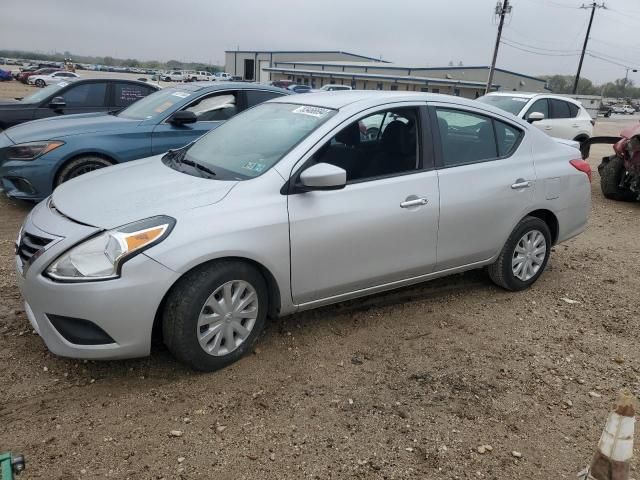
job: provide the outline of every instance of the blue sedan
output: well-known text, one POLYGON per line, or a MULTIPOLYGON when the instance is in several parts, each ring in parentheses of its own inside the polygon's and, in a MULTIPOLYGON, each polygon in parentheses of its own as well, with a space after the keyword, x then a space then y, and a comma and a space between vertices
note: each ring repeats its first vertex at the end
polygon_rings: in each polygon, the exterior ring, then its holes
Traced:
POLYGON ((7 195, 12 198, 35 201, 43 200, 60 184, 70 179, 96 169, 165 152, 188 144, 241 111, 273 98, 289 94, 286 90, 258 84, 223 82, 208 83, 198 82, 163 89, 140 100, 116 114, 90 113, 38 120, 15 126, 0 133, 0 185, 7 195))

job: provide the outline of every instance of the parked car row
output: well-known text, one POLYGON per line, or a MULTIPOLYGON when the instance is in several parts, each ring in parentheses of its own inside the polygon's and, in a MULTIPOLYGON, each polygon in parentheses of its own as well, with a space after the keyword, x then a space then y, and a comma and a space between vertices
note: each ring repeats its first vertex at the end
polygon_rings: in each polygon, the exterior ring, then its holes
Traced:
POLYGON ((168 82, 181 82, 204 81, 231 81, 233 77, 229 74, 224 72, 219 72, 213 73, 205 71, 181 70, 172 70, 174 71, 161 72, 157 74, 156 78, 168 82))
MULTIPOLYGON (((27 217, 16 241, 17 278, 28 318, 53 353, 76 358, 115 359, 149 355, 152 335, 158 333, 175 357, 198 370, 211 371, 230 364, 252 349, 268 317, 284 315, 484 266, 495 284, 513 292, 531 286, 542 275, 554 245, 580 233, 585 228, 590 207, 590 168, 574 146, 544 134, 531 123, 485 103, 426 93, 361 91, 291 95, 291 91, 259 84, 210 82, 183 84, 153 92, 113 115, 99 112, 42 119, 15 126, 0 134, 0 180, 6 193, 15 198, 42 200, 27 217)), ((113 98, 115 84, 106 86, 105 98, 113 98)), ((60 88, 90 85, 86 79, 60 88)), ((60 89, 48 101, 63 97, 60 89)))

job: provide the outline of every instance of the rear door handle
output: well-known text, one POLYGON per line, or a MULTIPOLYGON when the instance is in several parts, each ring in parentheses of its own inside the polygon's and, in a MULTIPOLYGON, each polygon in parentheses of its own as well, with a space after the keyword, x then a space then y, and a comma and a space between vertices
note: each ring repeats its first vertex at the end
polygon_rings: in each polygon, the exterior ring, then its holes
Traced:
POLYGON ((528 188, 531 186, 531 182, 523 179, 518 179, 515 183, 511 185, 511 189, 517 190, 520 189, 528 188))
POLYGON ((545 127, 544 129, 548 131, 551 130, 552 130, 553 127, 551 126, 545 126, 545 127))
POLYGON ((409 208, 413 207, 422 206, 428 204, 428 199, 424 197, 411 198, 414 196, 411 196, 406 200, 400 203, 400 207, 403 208, 409 208))

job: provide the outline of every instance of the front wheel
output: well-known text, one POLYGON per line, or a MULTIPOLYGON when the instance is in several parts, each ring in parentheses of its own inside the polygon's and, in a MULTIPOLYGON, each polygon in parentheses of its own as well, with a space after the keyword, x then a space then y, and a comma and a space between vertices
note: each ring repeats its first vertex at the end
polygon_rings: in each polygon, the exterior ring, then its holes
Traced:
POLYGON ((508 239, 496 261, 488 267, 489 276, 494 283, 507 290, 518 291, 528 288, 538 279, 544 270, 549 259, 552 243, 549 227, 544 221, 536 217, 525 217, 515 228, 508 239))
POLYGON ((269 302, 267 284, 261 273, 246 263, 224 260, 201 266, 184 276, 174 287, 168 296, 162 316, 162 323, 164 342, 177 359, 197 370, 210 372, 224 367, 238 360, 252 348, 264 326, 266 320, 269 302))
POLYGON ((41 79, 37 79, 35 82, 35 85, 40 88, 42 88, 46 86, 46 85, 45 81, 41 79))
POLYGON ((71 179, 92 171, 112 165, 112 162, 104 158, 95 156, 84 156, 75 159, 64 165, 57 175, 55 183, 55 187, 71 179))

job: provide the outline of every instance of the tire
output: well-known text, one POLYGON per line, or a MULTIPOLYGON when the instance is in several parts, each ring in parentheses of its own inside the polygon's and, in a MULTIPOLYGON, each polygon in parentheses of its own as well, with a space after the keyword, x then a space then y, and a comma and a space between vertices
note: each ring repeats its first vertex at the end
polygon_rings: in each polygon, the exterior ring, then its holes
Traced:
POLYGON ((56 177, 54 188, 71 179, 81 175, 95 170, 113 165, 113 164, 110 160, 96 156, 82 156, 69 162, 61 168, 56 177))
POLYGON ((607 162, 603 161, 598 168, 600 179, 601 189, 605 198, 620 201, 634 201, 637 197, 632 191, 619 187, 623 175, 625 171, 623 159, 615 155, 611 155, 607 162))
POLYGON ((45 81, 41 79, 37 79, 36 81, 35 79, 35 86, 39 87, 40 88, 44 88, 46 85, 45 81))
POLYGON ((207 372, 215 371, 235 362, 251 350, 264 327, 269 306, 268 288, 264 277, 254 268, 244 262, 222 260, 207 264, 197 268, 180 279, 168 295, 162 315, 162 327, 164 343, 176 358, 196 370, 207 372), (229 284, 231 296, 240 292, 243 285, 248 287, 240 300, 249 301, 249 293, 252 288, 254 300, 242 311, 233 310, 230 314, 223 305, 217 303, 216 294, 220 297, 220 303, 224 300, 223 292, 229 284), (212 315, 208 325, 197 326, 202 315, 212 315), (232 350, 228 350, 229 340, 229 331, 234 344, 232 350), (236 328, 244 327, 247 331, 242 339, 242 332, 236 328), (215 312, 220 312, 219 320, 214 319, 215 312), (217 305, 214 310, 207 305, 217 305))
POLYGON ((536 217, 529 216, 522 219, 512 232, 495 262, 488 267, 488 272, 491 279, 495 284, 509 291, 520 291, 530 287, 540 277, 546 266, 550 255, 552 244, 550 229, 544 221, 536 217), (533 240, 537 243, 529 252, 533 254, 530 263, 522 250, 527 251, 526 238, 533 240), (518 265, 522 265, 519 276, 513 271, 518 265), (522 258, 522 263, 513 263, 516 257, 522 258), (544 239, 544 244, 536 242, 540 239, 544 239), (544 252, 538 251, 544 245, 544 252), (525 242, 524 250, 521 242, 525 242), (530 271, 527 264, 531 265, 530 271), (540 253, 535 254, 536 250, 540 253))

